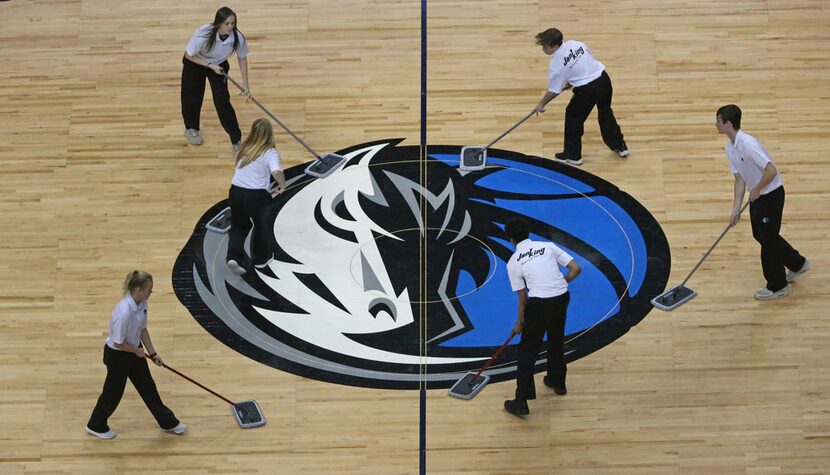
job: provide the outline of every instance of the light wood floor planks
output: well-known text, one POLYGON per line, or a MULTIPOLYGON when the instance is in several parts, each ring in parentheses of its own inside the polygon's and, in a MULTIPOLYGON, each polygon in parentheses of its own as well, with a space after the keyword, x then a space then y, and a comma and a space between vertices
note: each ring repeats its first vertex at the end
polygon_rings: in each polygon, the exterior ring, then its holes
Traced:
MULTIPOLYGON (((761 139, 781 168, 787 191, 783 232, 814 264, 785 300, 758 304, 751 295, 762 283, 757 246, 745 221, 728 236, 690 282, 700 296, 671 314, 655 311, 619 341, 570 365, 568 397, 541 396, 524 422, 505 414, 500 405, 515 390, 512 382, 493 384, 471 402, 460 402, 439 389, 428 394, 428 473, 826 473, 830 464, 830 345, 828 227, 830 124, 830 4, 824 0, 664 1, 629 0, 569 2, 504 0, 429 1, 429 144, 476 145, 487 143, 531 109, 546 87, 547 61, 532 36, 551 25, 588 44, 613 77, 616 111, 632 155, 623 162, 602 146, 594 114, 586 125, 583 168, 620 186, 644 204, 662 225, 672 247, 672 284, 680 282, 726 224, 731 203, 731 179, 713 116, 718 106, 735 101, 744 110, 743 129, 761 139)), ((188 146, 182 134, 178 83, 183 49, 195 27, 210 21, 218 5, 201 2, 68 0, 50 2, 0 1, 0 116, 0 213, 4 219, 0 244, 0 473, 418 473, 418 396, 416 391, 386 391, 339 386, 296 377, 246 359, 210 337, 176 300, 169 281, 173 262, 202 212, 225 196, 231 173, 230 146, 208 99, 202 111, 204 146, 188 146), (156 275, 150 326, 156 346, 169 363, 235 399, 257 399, 269 422, 258 430, 238 430, 225 404, 160 369, 153 372, 165 401, 191 429, 183 438, 160 433, 131 386, 112 421, 119 438, 103 443, 82 431, 102 384, 101 346, 123 274, 138 266, 156 275)), ((368 141, 399 136, 417 145, 420 123, 420 2, 411 0, 241 0, 231 5, 251 43, 250 72, 253 94, 321 153, 368 141)), ((565 95, 500 143, 498 147, 548 157, 560 150, 565 95)), ((289 166, 310 159, 299 145, 280 133, 278 146, 289 166)), ((234 103, 244 131, 261 112, 237 98, 234 103)))

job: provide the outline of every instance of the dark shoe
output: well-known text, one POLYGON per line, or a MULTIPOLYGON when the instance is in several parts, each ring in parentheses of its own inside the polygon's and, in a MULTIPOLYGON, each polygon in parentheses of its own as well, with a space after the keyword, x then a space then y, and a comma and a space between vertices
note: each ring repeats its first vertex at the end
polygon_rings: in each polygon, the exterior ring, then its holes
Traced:
POLYGON ((626 158, 629 154, 629 150, 628 150, 626 145, 624 144, 618 149, 614 151, 622 158, 626 158))
POLYGON ((526 401, 521 401, 517 399, 512 400, 506 400, 504 403, 504 407, 506 411, 516 416, 521 417, 529 415, 529 409, 526 401))
POLYGON ((563 162, 574 165, 580 165, 584 162, 581 158, 577 158, 569 157, 565 156, 564 152, 560 152, 562 153, 556 153, 555 156, 556 159, 563 162))
POLYGON ((567 394, 567 389, 565 385, 559 386, 553 383, 553 381, 546 375, 543 380, 544 384, 549 387, 552 388, 557 395, 563 395, 567 394))

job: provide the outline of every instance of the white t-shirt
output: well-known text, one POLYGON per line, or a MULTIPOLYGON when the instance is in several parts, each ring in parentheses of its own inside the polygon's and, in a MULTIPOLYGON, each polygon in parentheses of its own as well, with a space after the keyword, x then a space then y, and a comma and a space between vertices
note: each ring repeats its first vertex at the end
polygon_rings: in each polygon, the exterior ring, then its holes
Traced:
POLYGON ((576 87, 583 86, 600 77, 605 68, 603 64, 597 61, 586 44, 573 40, 567 40, 554 53, 550 62, 548 90, 557 94, 562 94, 564 83, 568 83, 576 87))
MULTIPOLYGON (((769 162, 775 165, 768 153, 761 143, 752 136, 739 130, 736 135, 734 143, 728 140, 726 147, 726 154, 729 161, 731 173, 739 175, 750 190, 761 181, 764 169, 769 162)), ((761 191, 761 196, 783 185, 780 173, 777 173, 774 179, 765 187, 761 191)))
POLYGON ((279 153, 273 148, 269 148, 262 153, 256 160, 241 168, 237 168, 231 184, 239 187, 249 189, 270 189, 270 178, 273 172, 282 171, 279 153))
POLYGON ((527 288, 528 297, 549 298, 564 294, 568 289, 568 284, 559 268, 559 265, 566 266, 573 260, 571 256, 551 242, 539 242, 526 239, 516 245, 516 250, 507 263, 508 274, 512 290, 517 291, 527 288))
MULTIPOLYGON (((189 56, 195 56, 200 58, 211 64, 220 64, 229 58, 233 53, 233 48, 235 39, 232 31, 225 40, 221 40, 217 31, 215 42, 213 48, 209 51, 203 51, 207 44, 208 40, 208 35, 213 25, 207 24, 198 28, 194 33, 187 45, 186 51, 189 56)), ((238 30, 239 44, 236 51, 237 56, 241 59, 246 57, 249 51, 246 39, 238 30)))
POLYGON ((148 307, 146 299, 137 305, 131 296, 128 292, 116 305, 113 311, 109 325, 109 333, 106 343, 111 349, 116 349, 114 345, 126 343, 135 347, 139 347, 141 333, 147 326, 147 311, 148 307))

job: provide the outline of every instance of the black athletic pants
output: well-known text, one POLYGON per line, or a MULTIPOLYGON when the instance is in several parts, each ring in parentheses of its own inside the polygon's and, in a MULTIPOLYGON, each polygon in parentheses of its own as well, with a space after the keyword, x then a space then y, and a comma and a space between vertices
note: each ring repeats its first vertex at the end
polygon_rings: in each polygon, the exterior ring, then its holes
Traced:
POLYGON ((595 105, 598 110, 598 121, 604 143, 612 150, 616 151, 625 145, 622 133, 611 108, 613 89, 610 78, 604 70, 600 77, 585 85, 572 88, 573 95, 566 109, 563 152, 565 157, 577 159, 582 157, 582 138, 584 131, 584 124, 595 105))
POLYGON ((231 211, 231 227, 229 231, 229 240, 227 256, 228 260, 236 260, 238 264, 246 268, 247 259, 244 249, 245 239, 253 226, 253 232, 251 246, 252 259, 254 264, 263 264, 273 257, 273 234, 269 224, 271 196, 267 190, 259 189, 249 189, 232 185, 229 191, 229 200, 231 211))
MULTIPOLYGON (((216 73, 206 66, 202 66, 183 58, 183 67, 181 81, 181 98, 182 114, 186 129, 200 129, 200 113, 204 97, 206 78, 210 83, 213 101, 221 123, 233 144, 239 143, 242 135, 238 123, 235 111, 230 102, 230 97, 228 89, 227 78, 216 73)), ((226 61, 218 65, 228 72, 230 64, 226 61)))
POLYGON ((522 400, 535 399, 536 395, 533 369, 540 352, 542 340, 546 332, 548 337, 547 348, 547 376, 557 386, 565 386, 567 368, 564 358, 564 337, 567 308, 571 294, 567 293, 551 298, 529 298, 525 310, 518 356, 516 399, 522 400))
POLYGON ((171 410, 164 405, 161 399, 149 370, 146 358, 138 357, 133 353, 115 350, 104 344, 103 361, 107 368, 107 373, 102 392, 97 401, 87 425, 92 431, 104 433, 109 430, 108 419, 115 411, 123 395, 127 379, 130 380, 162 429, 172 429, 180 423, 171 410))
POLYGON ((761 246, 761 259, 763 274, 767 282, 766 288, 774 292, 782 289, 787 285, 785 268, 795 271, 801 269, 805 262, 805 258, 786 241, 780 234, 781 224, 785 199, 784 187, 780 186, 767 194, 761 196, 750 204, 749 210, 753 236, 761 246))

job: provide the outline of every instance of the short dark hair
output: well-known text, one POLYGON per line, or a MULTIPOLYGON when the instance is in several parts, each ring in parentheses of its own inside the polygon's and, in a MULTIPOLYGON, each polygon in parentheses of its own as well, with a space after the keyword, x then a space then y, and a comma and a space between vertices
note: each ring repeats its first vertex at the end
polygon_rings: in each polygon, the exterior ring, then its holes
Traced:
POLYGON ((722 106, 718 109, 716 115, 721 117, 721 121, 725 123, 730 122, 735 130, 740 130, 741 126, 741 117, 742 113, 740 108, 734 104, 730 104, 722 106))
POLYGON ((512 218, 505 224, 505 232, 510 239, 518 243, 528 238, 529 234, 529 225, 526 220, 519 218, 512 218))
POLYGON ((563 41, 563 37, 562 32, 555 28, 550 28, 539 33, 535 36, 537 45, 548 46, 548 47, 555 46, 560 46, 563 41))

